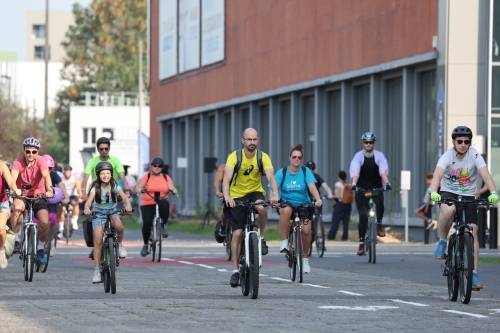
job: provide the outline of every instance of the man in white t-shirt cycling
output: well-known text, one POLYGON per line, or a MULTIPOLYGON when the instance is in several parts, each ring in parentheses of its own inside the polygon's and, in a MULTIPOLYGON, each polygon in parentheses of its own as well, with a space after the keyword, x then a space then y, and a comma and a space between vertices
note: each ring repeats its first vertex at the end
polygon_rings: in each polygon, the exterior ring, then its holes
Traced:
MULTIPOLYGON (((64 185, 72 207, 72 216, 71 221, 73 230, 78 230, 79 204, 79 200, 82 196, 81 185, 80 179, 75 176, 72 172, 72 167, 69 165, 64 165, 63 171, 64 177, 62 177, 62 181, 64 185)), ((62 232, 64 225, 64 220, 65 210, 61 209, 59 217, 59 231, 60 229, 59 237, 62 237, 62 232)))
MULTIPOLYGON (((491 193, 487 200, 491 203, 497 203, 499 199, 494 182, 490 174, 483 158, 475 148, 471 147, 471 143, 473 135, 471 130, 466 126, 457 126, 452 132, 453 147, 447 150, 440 158, 435 169, 431 185, 431 200, 436 201, 441 201, 441 199, 458 199, 459 194, 465 200, 473 200, 477 189, 477 177, 478 173, 484 181, 491 193), (440 193, 436 192, 441 185, 440 193)), ((441 211, 439 222, 439 231, 440 239, 437 243, 434 255, 436 259, 443 259, 447 243, 447 237, 452 224, 456 206, 440 205, 441 211)), ((472 279, 472 290, 478 290, 483 288, 478 278, 477 272, 479 257, 479 244, 477 234, 476 215, 477 205, 468 205, 465 212, 466 220, 472 227, 474 242, 474 268, 472 279)))

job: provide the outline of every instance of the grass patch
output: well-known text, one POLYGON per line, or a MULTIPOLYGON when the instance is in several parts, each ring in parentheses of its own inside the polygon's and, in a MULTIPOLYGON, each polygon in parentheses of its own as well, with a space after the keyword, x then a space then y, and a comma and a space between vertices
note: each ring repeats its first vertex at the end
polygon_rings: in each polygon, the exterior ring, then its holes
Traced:
POLYGON ((486 258, 482 257, 484 258, 479 258, 479 262, 484 263, 500 264, 500 258, 496 257, 498 258, 486 258))

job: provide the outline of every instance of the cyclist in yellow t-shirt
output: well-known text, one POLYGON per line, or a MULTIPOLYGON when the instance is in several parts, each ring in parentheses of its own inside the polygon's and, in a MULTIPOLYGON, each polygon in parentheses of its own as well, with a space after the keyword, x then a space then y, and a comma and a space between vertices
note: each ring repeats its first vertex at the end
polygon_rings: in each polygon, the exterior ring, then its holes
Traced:
MULTIPOLYGON (((231 246, 233 263, 233 273, 230 280, 231 287, 237 287, 239 282, 239 275, 238 264, 240 247, 239 246, 242 235, 242 231, 246 222, 248 212, 246 207, 235 206, 235 199, 242 200, 249 200, 253 202, 264 201, 266 192, 262 186, 261 179, 261 174, 258 166, 257 149, 259 138, 256 130, 252 128, 247 128, 243 133, 241 140, 243 145, 241 166, 233 178, 234 169, 237 163, 237 155, 236 151, 230 154, 226 162, 223 181, 223 189, 224 199, 227 206, 232 207, 234 221, 231 221, 232 225, 233 233, 231 246)), ((263 170, 271 186, 271 193, 270 198, 271 204, 277 204, 278 200, 278 191, 273 168, 272 163, 268 155, 262 152, 262 158, 263 170)), ((258 210, 259 216, 257 220, 260 226, 260 230, 262 239, 262 255, 266 255, 269 251, 263 236, 268 213, 264 207, 258 205, 258 210)))

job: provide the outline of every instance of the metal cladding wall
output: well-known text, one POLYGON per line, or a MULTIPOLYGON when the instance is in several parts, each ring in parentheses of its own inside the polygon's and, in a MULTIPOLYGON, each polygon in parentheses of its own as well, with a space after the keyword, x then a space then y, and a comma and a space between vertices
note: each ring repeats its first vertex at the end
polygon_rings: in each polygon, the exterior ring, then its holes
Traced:
POLYGON ((150 63, 151 155, 160 154, 160 125, 156 118, 161 115, 177 112, 195 107, 290 85, 432 51, 432 37, 437 35, 438 5, 437 0, 358 0, 354 1, 336 0, 225 0, 225 61, 158 82, 158 20, 159 0, 151 0, 150 45, 150 63))

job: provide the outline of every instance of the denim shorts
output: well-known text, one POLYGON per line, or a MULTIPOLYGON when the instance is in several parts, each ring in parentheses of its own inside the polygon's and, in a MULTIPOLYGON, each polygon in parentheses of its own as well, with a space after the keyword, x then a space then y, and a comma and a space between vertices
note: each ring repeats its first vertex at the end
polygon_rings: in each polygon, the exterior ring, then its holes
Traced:
MULTIPOLYGON (((92 225, 93 229, 94 229, 106 223, 106 216, 101 215, 97 215, 92 221, 92 225)), ((116 208, 107 209, 103 209, 95 207, 93 208, 93 212, 104 213, 102 214, 109 213, 117 210, 116 209, 116 208)), ((118 217, 120 216, 118 215, 120 214, 116 213, 112 215, 111 218, 118 217)))
POLYGON ((0 202, 0 211, 5 211, 10 213, 11 211, 10 207, 10 203, 7 199, 7 201, 0 202))

